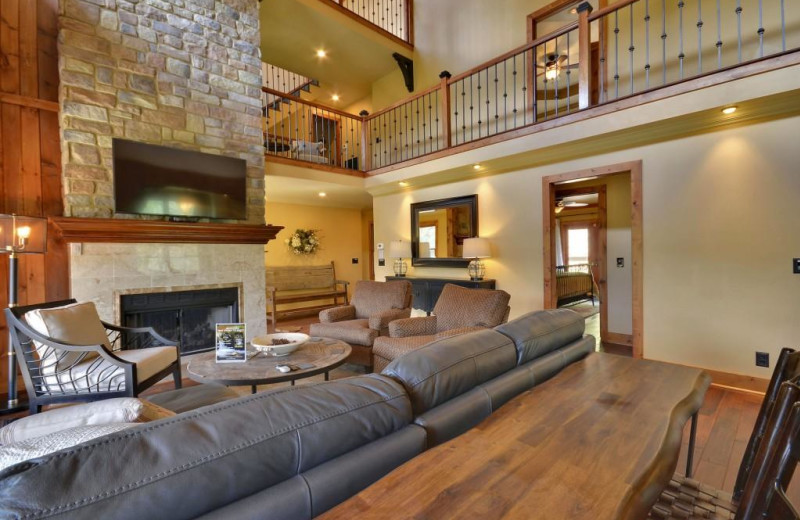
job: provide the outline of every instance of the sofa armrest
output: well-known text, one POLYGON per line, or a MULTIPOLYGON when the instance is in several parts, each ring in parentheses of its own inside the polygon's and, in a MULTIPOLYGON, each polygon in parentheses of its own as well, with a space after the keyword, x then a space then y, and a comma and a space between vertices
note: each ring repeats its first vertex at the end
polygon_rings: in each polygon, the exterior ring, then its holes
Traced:
POLYGON ((430 316, 426 317, 420 317, 410 318, 392 321, 389 325, 389 335, 393 338, 398 338, 425 335, 432 335, 436 333, 436 327, 437 321, 436 316, 430 316))
POLYGON ((369 317, 369 328, 380 331, 381 335, 387 335, 390 322, 410 317, 411 308, 405 309, 391 309, 374 314, 369 317))
POLYGON ((345 305, 323 310, 319 314, 319 319, 321 323, 330 323, 348 320, 352 320, 356 318, 355 306, 350 305, 345 305))

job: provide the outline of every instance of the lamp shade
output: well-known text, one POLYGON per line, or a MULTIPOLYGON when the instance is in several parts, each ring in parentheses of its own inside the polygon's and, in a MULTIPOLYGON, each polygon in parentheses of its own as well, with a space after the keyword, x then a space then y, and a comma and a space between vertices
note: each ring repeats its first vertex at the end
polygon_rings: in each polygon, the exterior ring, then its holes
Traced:
POLYGON ((411 258, 411 247, 410 242, 399 240, 395 241, 391 241, 389 245, 389 258, 411 258))
POLYGON ((47 220, 43 218, 0 214, 0 253, 45 253, 47 241, 47 220))
POLYGON ((487 258, 491 257, 490 243, 489 243, 488 239, 476 237, 474 238, 468 238, 463 241, 463 251, 462 258, 487 258))

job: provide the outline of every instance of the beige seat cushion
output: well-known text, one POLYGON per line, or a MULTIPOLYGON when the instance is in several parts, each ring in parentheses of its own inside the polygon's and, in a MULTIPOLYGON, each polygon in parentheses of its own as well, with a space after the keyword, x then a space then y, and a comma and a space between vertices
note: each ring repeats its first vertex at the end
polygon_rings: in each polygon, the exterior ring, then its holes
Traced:
MULTIPOLYGON (((124 368, 112 364, 100 358, 84 361, 75 365, 71 369, 54 374, 44 376, 45 385, 56 387, 60 384, 63 391, 78 392, 116 391, 124 389, 125 376, 124 368)), ((172 346, 164 346, 133 350, 113 352, 116 356, 128 362, 135 363, 137 371, 137 383, 141 383, 166 368, 177 360, 177 348, 172 346)))
POLYGON ((93 426, 117 423, 131 423, 148 422, 168 417, 174 416, 175 412, 166 409, 153 403, 135 398, 115 398, 95 402, 58 407, 45 412, 17 419, 6 426, 0 429, 0 444, 5 445, 30 439, 81 426, 93 426))
POLYGON ((343 341, 352 345, 371 346, 378 336, 379 331, 369 328, 369 319, 358 319, 331 323, 315 323, 310 326, 310 334, 314 336, 331 338, 343 341))
MULTIPOLYGON (((32 329, 59 342, 74 345, 103 345, 110 351, 111 347, 107 335, 93 302, 85 302, 47 309, 36 309, 25 314, 24 319, 32 329)), ((70 365, 90 361, 98 355, 93 352, 84 353, 74 352, 67 352, 51 348, 39 342, 34 342, 36 350, 42 362, 42 372, 46 374, 68 369, 70 365)))

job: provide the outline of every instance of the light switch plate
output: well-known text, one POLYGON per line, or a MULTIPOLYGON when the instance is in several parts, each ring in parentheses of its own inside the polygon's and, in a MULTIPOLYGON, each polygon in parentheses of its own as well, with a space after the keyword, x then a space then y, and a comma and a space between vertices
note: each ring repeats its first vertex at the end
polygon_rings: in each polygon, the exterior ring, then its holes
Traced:
POLYGON ((793 258, 793 273, 796 274, 800 274, 800 258, 793 258))
POLYGON ((616 260, 616 266, 619 268, 624 268, 624 258, 622 257, 617 257, 616 260))

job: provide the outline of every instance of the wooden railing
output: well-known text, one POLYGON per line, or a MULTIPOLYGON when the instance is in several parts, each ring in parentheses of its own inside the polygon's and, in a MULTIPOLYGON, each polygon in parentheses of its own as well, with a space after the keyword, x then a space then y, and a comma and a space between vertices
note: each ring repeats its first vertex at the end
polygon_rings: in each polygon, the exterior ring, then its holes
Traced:
POLYGON ((643 0, 623 0, 593 13, 587 2, 577 8, 577 20, 556 31, 455 76, 443 71, 438 84, 363 119, 360 169, 372 171, 447 149, 533 125, 595 106, 764 58, 800 49, 800 2, 779 0, 643 0))
POLYGON ((357 116, 294 96, 284 94, 262 86, 262 90, 268 99, 273 100, 264 107, 264 145, 266 154, 327 166, 359 171, 363 170, 362 117, 357 116))
POLYGON ((321 0, 324 2, 338 7, 357 18, 364 21, 398 39, 409 44, 413 45, 413 0, 321 0))

